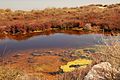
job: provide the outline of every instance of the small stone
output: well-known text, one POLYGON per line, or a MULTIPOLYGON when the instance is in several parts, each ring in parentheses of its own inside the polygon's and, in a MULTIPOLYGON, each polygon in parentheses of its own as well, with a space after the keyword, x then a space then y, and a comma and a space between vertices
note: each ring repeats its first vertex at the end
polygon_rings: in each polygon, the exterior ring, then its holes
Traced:
POLYGON ((22 55, 23 54, 17 54, 13 55, 13 57, 18 57, 22 55))
POLYGON ((87 58, 87 56, 81 55, 80 58, 84 58, 82 59, 87 58))
POLYGON ((36 52, 31 53, 32 56, 41 56, 41 54, 36 52))
POLYGON ((32 63, 36 62, 32 59, 28 59, 28 61, 27 59, 28 63, 32 63))
POLYGON ((96 53, 96 50, 93 48, 90 48, 82 50, 87 53, 96 53))
POLYGON ((47 51, 46 53, 50 55, 51 54, 53 54, 53 51, 47 51))
POLYGON ((83 28, 84 30, 91 31, 92 29, 91 23, 87 23, 83 28))

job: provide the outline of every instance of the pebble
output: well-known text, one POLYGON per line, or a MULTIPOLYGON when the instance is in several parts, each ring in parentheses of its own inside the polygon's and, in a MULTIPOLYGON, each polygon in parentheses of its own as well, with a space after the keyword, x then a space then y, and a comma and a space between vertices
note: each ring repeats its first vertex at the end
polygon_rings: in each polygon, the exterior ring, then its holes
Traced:
POLYGON ((31 53, 32 56, 41 56, 41 54, 36 52, 31 53))
POLYGON ((13 57, 18 57, 22 55, 23 54, 17 54, 13 55, 13 57))
POLYGON ((28 59, 27 62, 29 63, 33 63, 36 62, 32 59, 28 59))

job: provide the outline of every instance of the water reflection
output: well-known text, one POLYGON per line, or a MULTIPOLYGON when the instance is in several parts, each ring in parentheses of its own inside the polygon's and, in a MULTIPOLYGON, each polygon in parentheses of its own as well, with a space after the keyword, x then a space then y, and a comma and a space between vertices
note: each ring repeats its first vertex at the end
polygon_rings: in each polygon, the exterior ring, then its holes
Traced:
POLYGON ((6 35, 0 35, 1 38, 0 43, 1 41, 0 46, 0 50, 1 54, 3 53, 6 48, 6 53, 9 52, 13 51, 13 52, 21 50, 32 49, 47 48, 74 48, 85 47, 95 45, 100 43, 98 42, 100 39, 102 35, 103 34, 83 34, 82 32, 74 31, 50 31, 48 32, 49 31, 42 33, 38 33, 23 35, 16 35, 12 36, 10 35, 4 36, 6 35))
POLYGON ((52 35, 58 33, 64 33, 70 35, 76 35, 85 34, 89 34, 89 32, 85 32, 87 33, 79 31, 67 30, 51 30, 53 31, 49 31, 38 33, 25 34, 27 35, 23 34, 19 35, 4 35, 0 34, 0 38, 1 40, 4 39, 8 38, 11 39, 19 41, 24 40, 26 40, 34 36, 46 35, 47 36, 52 35))

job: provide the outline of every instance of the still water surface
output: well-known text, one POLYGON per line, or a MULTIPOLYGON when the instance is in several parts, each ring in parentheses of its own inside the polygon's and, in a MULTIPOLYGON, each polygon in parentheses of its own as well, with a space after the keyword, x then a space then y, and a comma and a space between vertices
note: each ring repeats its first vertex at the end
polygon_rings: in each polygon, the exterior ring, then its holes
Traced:
POLYGON ((5 39, 1 39, 0 42, 0 50, 1 54, 3 53, 14 52, 22 50, 33 49, 54 48, 76 48, 85 47, 92 46, 98 44, 100 44, 100 42, 99 42, 101 38, 102 34, 82 34, 80 35, 74 34, 58 33, 54 33, 56 34, 46 35, 40 35, 34 36, 24 40, 25 39, 18 40, 6 37, 5 39))

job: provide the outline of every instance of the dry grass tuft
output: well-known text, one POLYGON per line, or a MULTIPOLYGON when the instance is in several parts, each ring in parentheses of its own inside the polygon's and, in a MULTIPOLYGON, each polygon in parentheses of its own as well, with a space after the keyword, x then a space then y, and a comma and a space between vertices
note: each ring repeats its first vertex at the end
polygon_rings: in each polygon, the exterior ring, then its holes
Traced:
POLYGON ((120 36, 118 35, 116 36, 102 37, 102 41, 104 42, 104 45, 97 46, 97 49, 98 51, 101 55, 101 60, 106 62, 110 62, 113 66, 114 67, 118 68, 120 65, 120 36))
POLYGON ((43 76, 41 74, 37 75, 25 73, 22 71, 21 71, 18 69, 7 68, 2 66, 0 66, 0 80, 49 80, 47 79, 43 76))
POLYGON ((56 80, 83 80, 85 76, 88 72, 90 70, 91 66, 89 66, 86 68, 77 70, 70 72, 65 73, 58 76, 56 80))
POLYGON ((0 67, 0 80, 28 80, 28 76, 22 72, 16 69, 12 69, 3 67, 0 67))

